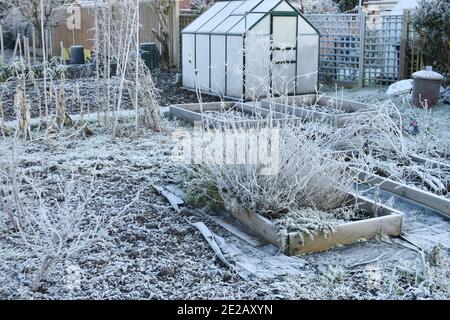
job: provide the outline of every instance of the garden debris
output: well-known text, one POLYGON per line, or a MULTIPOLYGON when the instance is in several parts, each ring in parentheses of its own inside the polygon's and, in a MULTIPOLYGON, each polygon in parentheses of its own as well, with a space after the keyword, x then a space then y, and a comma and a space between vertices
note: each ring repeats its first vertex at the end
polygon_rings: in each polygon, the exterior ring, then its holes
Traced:
POLYGON ((160 186, 154 185, 153 184, 153 188, 159 192, 157 193, 159 193, 166 198, 174 209, 179 213, 181 212, 181 210, 178 206, 184 204, 184 201, 177 196, 172 193, 168 191, 164 188, 160 186))
POLYGON ((396 96, 400 95, 407 94, 411 91, 413 83, 413 79, 406 79, 408 80, 404 80, 398 81, 390 85, 386 91, 387 96, 396 96))
POLYGON ((229 268, 232 268, 232 266, 225 258, 220 248, 215 239, 214 235, 203 222, 191 223, 188 221, 191 225, 198 229, 215 253, 217 257, 221 260, 224 265, 229 268))

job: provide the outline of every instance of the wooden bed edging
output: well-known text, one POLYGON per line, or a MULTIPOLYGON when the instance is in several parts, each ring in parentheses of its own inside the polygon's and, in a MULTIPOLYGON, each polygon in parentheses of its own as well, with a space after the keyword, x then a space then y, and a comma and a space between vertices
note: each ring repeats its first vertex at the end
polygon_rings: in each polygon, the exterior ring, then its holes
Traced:
POLYGON ((403 219, 403 213, 383 205, 361 196, 352 195, 356 200, 360 207, 368 212, 379 216, 363 220, 348 222, 337 225, 334 232, 327 235, 320 233, 316 235, 312 239, 307 235, 303 235, 303 242, 301 235, 297 232, 293 232, 283 236, 278 234, 273 223, 267 219, 257 214, 247 210, 230 210, 230 214, 237 220, 248 228, 265 241, 281 249, 281 251, 288 255, 303 254, 324 251, 339 245, 347 245, 355 242, 360 239, 372 239, 381 233, 391 236, 398 236, 402 233, 403 219))
POLYGON ((382 177, 362 171, 360 171, 357 178, 363 183, 373 187, 378 187, 381 189, 403 197, 433 209, 450 218, 450 200, 445 199, 432 193, 399 183, 390 179, 382 177))
POLYGON ((286 113, 290 115, 294 115, 302 119, 307 120, 311 119, 313 120, 326 121, 339 127, 345 126, 353 117, 353 112, 363 111, 369 107, 369 105, 363 103, 327 96, 319 96, 318 100, 316 95, 306 95, 302 96, 289 96, 283 103, 282 99, 277 98, 272 101, 266 100, 261 100, 261 107, 274 110, 275 112, 286 113), (331 114, 315 110, 293 105, 295 103, 299 101, 299 100, 307 102, 309 101, 325 107, 334 108, 345 111, 345 113, 337 114, 331 114), (341 104, 341 106, 337 108, 335 104, 341 104))
MULTIPOLYGON (((185 104, 169 105, 169 112, 171 117, 175 117, 182 120, 192 123, 202 120, 202 115, 197 111, 200 111, 200 106, 197 102, 192 104, 185 104)), ((236 104, 236 102, 212 102, 210 103, 203 103, 202 107, 204 111, 220 111, 224 106, 227 110, 236 104)), ((203 115, 203 118, 207 117, 212 119, 214 119, 206 115, 203 115)))
MULTIPOLYGON (((192 104, 186 104, 170 105, 169 110, 170 116, 180 119, 192 124, 206 119, 211 126, 215 126, 226 127, 227 125, 241 127, 250 127, 257 124, 264 123, 265 119, 263 118, 259 119, 237 120, 226 120, 218 119, 205 113, 201 114, 200 111, 200 104, 196 103, 192 104)), ((301 123, 301 119, 295 116, 288 116, 284 113, 274 111, 264 108, 246 103, 236 102, 213 102, 209 103, 202 103, 202 111, 220 111, 224 109, 227 110, 235 107, 235 110, 243 113, 244 114, 253 114, 257 113, 263 117, 267 117, 270 112, 272 116, 271 121, 272 122, 283 124, 284 123, 290 123, 297 120, 301 123)))
POLYGON ((352 115, 348 113, 342 114, 330 114, 310 109, 300 107, 296 106, 287 105, 275 102, 262 101, 260 105, 264 108, 273 110, 280 113, 284 113, 290 115, 294 115, 304 120, 314 120, 325 121, 339 127, 345 126, 351 119, 352 115))

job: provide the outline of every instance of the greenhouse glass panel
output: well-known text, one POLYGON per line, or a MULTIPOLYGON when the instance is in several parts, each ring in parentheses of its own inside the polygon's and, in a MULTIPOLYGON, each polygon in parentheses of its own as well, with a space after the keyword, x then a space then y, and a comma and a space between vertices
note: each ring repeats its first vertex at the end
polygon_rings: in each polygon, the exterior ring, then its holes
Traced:
POLYGON ((281 2, 280 0, 265 0, 255 8, 251 11, 256 12, 270 12, 275 6, 281 2))
POLYGON ((216 93, 219 95, 224 95, 225 81, 225 63, 226 65, 225 56, 225 43, 226 37, 222 35, 211 35, 211 64, 210 68, 211 70, 211 91, 216 93))
POLYGON ((316 88, 318 79, 318 66, 319 44, 319 35, 303 35, 299 36, 298 43, 299 43, 298 50, 297 79, 297 93, 300 94, 314 92, 316 88))
POLYGON ((182 44, 183 52, 182 61, 182 65, 183 85, 193 88, 195 87, 195 83, 194 79, 195 75, 195 64, 194 66, 195 60, 195 34, 186 34, 182 36, 182 44))
POLYGON ((243 4, 243 1, 230 1, 229 5, 228 5, 221 10, 218 14, 214 16, 214 18, 210 20, 200 28, 196 31, 199 33, 206 33, 211 32, 215 28, 222 22, 238 7, 243 4))
POLYGON ((197 29, 204 25, 206 23, 225 7, 227 6, 228 2, 218 2, 215 4, 208 10, 190 24, 184 29, 183 28, 182 33, 192 33, 197 31, 197 29))
POLYGON ((204 91, 209 91, 209 69, 210 61, 209 56, 210 58, 209 49, 209 35, 205 35, 199 34, 201 35, 196 35, 196 70, 198 70, 197 77, 197 84, 199 88, 204 91))
POLYGON ((243 36, 227 36, 227 48, 226 46, 227 54, 227 68, 226 95, 231 96, 241 96, 243 92, 243 36))
POLYGON ((226 33, 232 28, 241 20, 242 20, 242 16, 230 16, 226 19, 212 31, 212 34, 220 34, 220 33, 224 34, 226 33))

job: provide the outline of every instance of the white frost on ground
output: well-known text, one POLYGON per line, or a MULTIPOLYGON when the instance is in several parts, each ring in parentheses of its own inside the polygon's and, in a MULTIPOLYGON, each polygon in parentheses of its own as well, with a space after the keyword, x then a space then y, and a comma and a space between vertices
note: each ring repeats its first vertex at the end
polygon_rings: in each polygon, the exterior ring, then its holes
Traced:
MULTIPOLYGON (((449 265, 447 259, 449 251, 448 242, 443 243, 443 263, 436 265, 429 257, 423 258, 414 246, 404 241, 383 238, 301 257, 286 257, 271 246, 254 247, 220 227, 208 214, 186 208, 179 214, 150 186, 180 183, 184 176, 183 168, 170 161, 172 148, 176 142, 171 140, 171 133, 183 123, 164 120, 162 133, 145 132, 136 137, 132 128, 123 130, 114 141, 106 128, 91 126, 94 135, 88 139, 77 138, 33 141, 21 143, 20 166, 36 176, 44 190, 53 191, 56 183, 66 181, 73 173, 78 181, 89 181, 92 174, 96 174, 96 186, 99 191, 86 210, 111 220, 111 226, 104 241, 53 265, 38 291, 30 290, 42 258, 26 247, 12 230, 4 213, 0 211, 0 299, 68 299, 79 298, 86 299, 159 299, 192 298, 239 299, 300 298, 333 299, 341 298, 354 299, 384 298, 401 299, 426 298, 448 298, 449 265), (203 221, 212 231, 223 239, 222 249, 227 259, 237 267, 237 271, 228 269, 216 257, 202 236, 189 222, 203 221), (66 271, 73 267, 81 275, 80 286, 67 286, 72 276, 66 271), (116 209, 126 207, 139 191, 141 197, 119 216, 116 209)), ((436 222, 433 218, 422 220, 413 215, 407 215, 406 230, 416 236, 434 226, 436 222)), ((346 98, 364 101, 384 98, 380 91, 366 89, 361 92, 346 91, 346 98)), ((10 154, 10 138, 0 142, 0 163, 6 161, 10 154)), ((444 116, 450 119, 443 106, 436 110, 442 117, 435 122, 442 125, 444 116)), ((439 220, 440 230, 448 230, 449 220, 439 220)), ((48 192, 48 197, 58 195, 48 192)))

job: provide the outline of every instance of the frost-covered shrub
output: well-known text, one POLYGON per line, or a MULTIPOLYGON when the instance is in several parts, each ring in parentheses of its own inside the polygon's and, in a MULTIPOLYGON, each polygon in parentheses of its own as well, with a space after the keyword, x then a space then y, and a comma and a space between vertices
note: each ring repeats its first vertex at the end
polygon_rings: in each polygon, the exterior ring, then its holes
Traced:
POLYGON ((201 13, 205 11, 211 7, 216 1, 214 0, 190 0, 189 4, 191 9, 196 11, 199 13, 201 13))
MULTIPOLYGON (((226 131, 217 141, 233 140, 240 143, 240 159, 247 159, 236 164, 211 162, 214 157, 210 151, 203 152, 206 156, 201 163, 189 168, 190 175, 187 181, 187 190, 196 204, 209 204, 213 206, 222 206, 234 209, 247 209, 275 219, 291 214, 297 215, 301 212, 307 221, 311 212, 324 212, 335 219, 339 210, 346 206, 346 194, 351 191, 355 177, 354 168, 368 172, 377 172, 380 161, 387 159, 402 161, 406 155, 406 149, 399 119, 398 110, 390 103, 376 104, 353 115, 344 126, 338 128, 319 120, 301 122, 294 120, 280 127, 270 127, 271 144, 271 158, 265 162, 260 158, 258 163, 250 162, 251 157, 260 153, 260 149, 264 149, 264 126, 244 133, 226 131), (343 156, 350 150, 355 156, 350 159, 343 156), (276 171, 271 171, 267 175, 267 163, 276 171), (253 141, 257 141, 256 147, 251 145, 253 141), (303 210, 310 208, 315 210, 303 210)), ((204 132, 203 140, 205 145, 211 142, 212 129, 206 128, 204 132)), ((229 147, 219 149, 220 154, 229 147)), ((344 208, 354 212, 356 208, 344 208)))
POLYGON ((431 65, 438 70, 448 75, 450 72, 450 0, 421 0, 414 15, 414 21, 413 19, 414 28, 418 35, 420 49, 427 65, 431 65))
MULTIPOLYGON (((299 208, 313 208, 327 212, 339 206, 346 198, 346 191, 350 190, 353 183, 352 173, 347 170, 347 163, 335 160, 330 149, 331 144, 327 137, 332 127, 315 123, 310 123, 299 126, 294 123, 279 128, 273 127, 269 129, 270 145, 268 150, 262 141, 266 141, 263 136, 267 134, 267 129, 263 127, 250 130, 235 131, 231 133, 227 130, 228 141, 245 141, 237 150, 239 158, 246 161, 230 164, 221 164, 214 161, 213 157, 204 159, 202 164, 189 168, 190 176, 187 182, 188 193, 199 203, 217 205, 222 205, 231 209, 247 209, 269 217, 277 218, 291 210, 299 208), (249 160, 257 154, 261 155, 267 150, 270 155, 270 160, 266 162, 260 158, 255 163, 249 160), (271 166, 269 171, 267 165, 271 166)), ((217 130, 218 135, 223 131, 217 130)), ((214 129, 206 129, 207 132, 214 129)))
POLYGON ((331 0, 294 0, 289 2, 301 12, 306 14, 309 13, 335 13, 339 11, 338 5, 333 1, 331 0))

